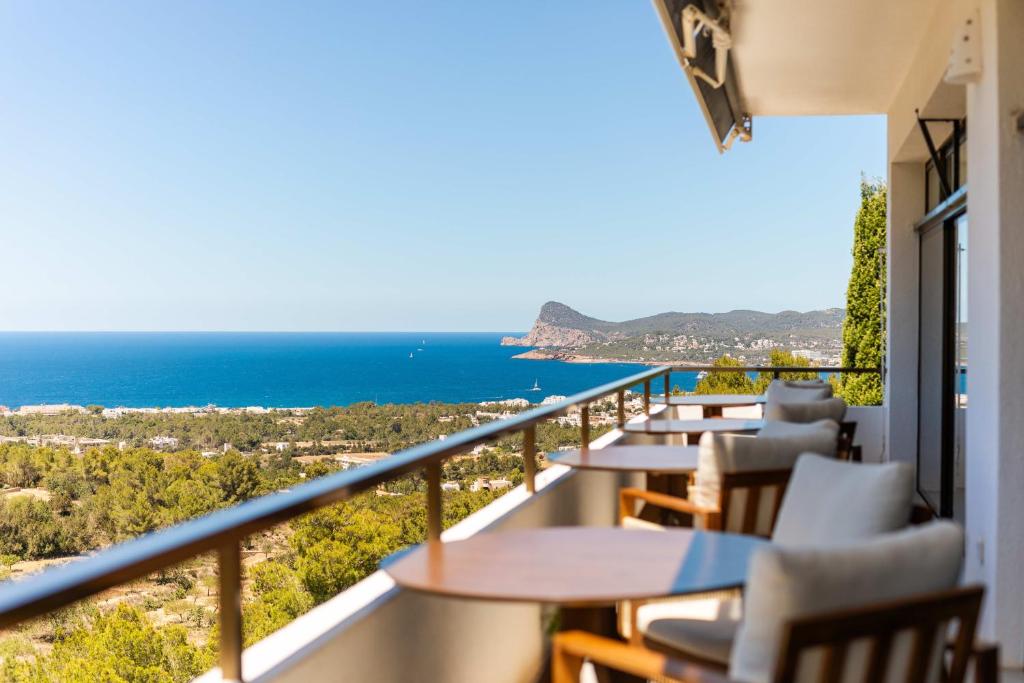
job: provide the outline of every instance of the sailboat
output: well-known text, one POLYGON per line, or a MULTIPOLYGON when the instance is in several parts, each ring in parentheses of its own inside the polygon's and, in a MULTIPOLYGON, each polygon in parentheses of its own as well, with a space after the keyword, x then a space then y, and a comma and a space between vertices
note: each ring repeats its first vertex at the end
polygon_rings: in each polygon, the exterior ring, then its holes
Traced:
POLYGON ((411 353, 410 351, 409 357, 411 360, 414 356, 412 352, 411 353))
POLYGON ((535 377, 535 382, 532 388, 529 389, 529 391, 541 391, 541 388, 537 379, 535 377))

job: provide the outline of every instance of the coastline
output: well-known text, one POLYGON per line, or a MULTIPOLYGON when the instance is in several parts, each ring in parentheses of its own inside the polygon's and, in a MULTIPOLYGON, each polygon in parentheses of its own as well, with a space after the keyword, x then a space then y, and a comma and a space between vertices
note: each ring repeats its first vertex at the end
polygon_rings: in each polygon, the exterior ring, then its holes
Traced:
POLYGON ((566 352, 547 351, 537 348, 512 356, 511 359, 526 360, 557 361, 568 363, 585 364, 631 364, 649 366, 670 366, 699 368, 708 365, 690 361, 646 360, 601 358, 566 352))

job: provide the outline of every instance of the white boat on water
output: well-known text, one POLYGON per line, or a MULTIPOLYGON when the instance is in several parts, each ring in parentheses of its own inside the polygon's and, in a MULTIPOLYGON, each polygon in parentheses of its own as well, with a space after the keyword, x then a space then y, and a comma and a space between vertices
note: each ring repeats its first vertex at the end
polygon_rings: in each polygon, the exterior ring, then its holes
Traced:
POLYGON ((541 388, 537 379, 535 377, 535 382, 532 388, 529 389, 529 391, 541 391, 541 388))
POLYGON ((699 371, 697 375, 697 380, 699 381, 703 380, 708 377, 709 372, 705 371, 699 371))

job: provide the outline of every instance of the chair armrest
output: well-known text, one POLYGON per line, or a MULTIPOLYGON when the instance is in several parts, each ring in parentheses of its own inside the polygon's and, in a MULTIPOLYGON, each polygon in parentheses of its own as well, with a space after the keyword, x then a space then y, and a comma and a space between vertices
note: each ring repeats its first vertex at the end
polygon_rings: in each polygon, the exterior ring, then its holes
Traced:
POLYGON ((635 515, 635 502, 639 500, 656 507, 703 518, 706 528, 714 528, 719 514, 719 509, 702 507, 686 499, 657 492, 634 488, 622 488, 619 493, 619 524, 627 517, 635 515))
POLYGON ((661 680, 665 677, 685 683, 732 683, 731 679, 721 673, 679 660, 658 652, 581 631, 571 631, 558 634, 554 637, 552 661, 552 683, 578 683, 580 670, 585 660, 589 660, 599 665, 646 679, 661 680))
POLYGON ((935 519, 935 514, 931 509, 925 505, 915 503, 912 505, 909 523, 911 525, 919 525, 927 523, 935 519))
MULTIPOLYGON (((973 680, 977 683, 996 683, 1000 680, 999 667, 999 644, 977 641, 971 646, 970 657, 974 663, 974 676, 973 680)), ((955 648, 955 643, 951 642, 946 644, 946 649, 952 652, 955 648)))

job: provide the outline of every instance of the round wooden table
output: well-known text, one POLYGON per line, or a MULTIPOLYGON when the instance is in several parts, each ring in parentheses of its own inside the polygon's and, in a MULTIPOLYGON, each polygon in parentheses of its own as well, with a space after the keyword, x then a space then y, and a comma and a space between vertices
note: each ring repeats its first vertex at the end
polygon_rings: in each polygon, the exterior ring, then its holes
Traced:
POLYGON ((622 429, 625 433, 635 433, 669 435, 686 435, 688 440, 699 437, 702 433, 707 432, 741 434, 752 434, 760 430, 764 425, 764 420, 753 420, 726 418, 716 418, 699 420, 646 420, 642 422, 627 423, 622 429))
POLYGON ((750 536, 669 528, 662 531, 596 527, 554 527, 478 534, 463 540, 422 544, 384 569, 403 588, 458 598, 556 604, 568 607, 601 607, 624 601, 685 595, 737 588, 744 584, 750 555, 768 541, 750 536))
POLYGON ((698 446, 636 445, 620 445, 596 449, 574 450, 552 453, 548 455, 548 460, 553 463, 566 465, 575 468, 614 471, 629 471, 668 475, 679 475, 688 474, 696 470, 698 459, 698 446))
MULTIPOLYGON (((721 417, 723 412, 723 408, 730 407, 746 407, 764 404, 766 400, 764 394, 718 394, 668 396, 668 406, 702 406, 704 418, 721 417)), ((652 400, 656 403, 665 404, 666 399, 663 395, 652 400)))

